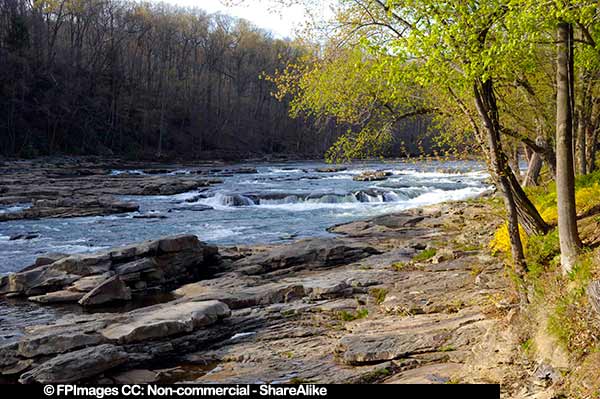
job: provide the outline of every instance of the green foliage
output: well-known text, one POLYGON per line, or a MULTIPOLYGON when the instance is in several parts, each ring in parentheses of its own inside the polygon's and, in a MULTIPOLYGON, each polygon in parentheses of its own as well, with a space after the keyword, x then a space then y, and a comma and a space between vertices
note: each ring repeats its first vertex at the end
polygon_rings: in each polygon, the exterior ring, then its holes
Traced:
POLYGON ((423 262, 428 260, 435 256, 437 253, 437 249, 435 248, 428 248, 415 255, 412 259, 413 261, 418 262, 423 262))
POLYGON ((396 262, 391 265, 392 269, 396 271, 401 271, 405 269, 408 265, 404 262, 396 262))
POLYGON ((448 346, 443 346, 439 348, 439 351, 442 352, 451 352, 456 350, 456 348, 455 347, 451 345, 446 345, 448 346))
POLYGON ((549 286, 543 292, 542 300, 545 307, 550 307, 550 312, 548 318, 548 331, 556 337, 561 345, 575 357, 579 357, 587 352, 598 343, 594 323, 595 316, 590 316, 589 311, 590 307, 587 300, 586 289, 592 278, 595 267, 591 254, 585 254, 580 257, 573 270, 566 278, 555 277, 545 278, 544 283, 549 286))
POLYGON ((345 322, 348 322, 360 319, 366 318, 369 314, 368 309, 364 308, 359 308, 361 309, 358 309, 353 313, 343 310, 338 313, 338 315, 339 319, 345 322))
POLYGON ((556 229, 547 234, 529 237, 528 244, 526 250, 526 259, 528 267, 528 274, 530 278, 537 278, 545 271, 549 264, 554 263, 555 260, 560 253, 560 246, 558 234, 558 230, 556 229))
POLYGON ((384 288, 372 288, 370 291, 371 296, 374 298, 376 303, 381 305, 384 301, 388 293, 388 290, 384 288))

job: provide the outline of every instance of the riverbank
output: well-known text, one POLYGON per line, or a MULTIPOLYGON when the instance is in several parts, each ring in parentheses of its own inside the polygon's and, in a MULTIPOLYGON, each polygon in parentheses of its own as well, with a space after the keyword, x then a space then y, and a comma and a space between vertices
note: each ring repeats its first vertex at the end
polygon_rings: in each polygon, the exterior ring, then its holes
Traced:
MULTIPOLYGON (((494 216, 501 208, 497 200, 474 201, 446 203, 332 227, 334 238, 303 240, 283 245, 220 248, 218 256, 202 267, 208 272, 199 280, 173 290, 173 301, 118 314, 92 313, 65 316, 50 327, 30 327, 16 343, 6 344, 1 351, 3 373, 26 382, 68 381, 131 382, 219 382, 223 383, 286 382, 452 383, 473 381, 502 383, 505 394, 516 397, 525 390, 543 390, 529 381, 532 365, 515 350, 514 342, 504 342, 516 304, 502 261, 490 255, 486 247, 500 219, 494 216)), ((71 263, 72 273, 88 262, 71 263)))

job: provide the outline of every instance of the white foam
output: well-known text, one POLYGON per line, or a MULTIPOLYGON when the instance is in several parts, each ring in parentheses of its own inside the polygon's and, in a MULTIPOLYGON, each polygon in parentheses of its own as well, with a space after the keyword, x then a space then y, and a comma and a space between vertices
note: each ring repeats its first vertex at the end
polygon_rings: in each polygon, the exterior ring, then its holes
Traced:
POLYGON ((238 333, 234 335, 230 338, 230 340, 234 340, 243 338, 255 335, 257 333, 255 332, 248 332, 244 333, 238 333))
POLYGON ((111 176, 117 176, 123 174, 143 175, 146 175, 146 173, 141 170, 134 169, 136 170, 112 170, 110 173, 111 176))

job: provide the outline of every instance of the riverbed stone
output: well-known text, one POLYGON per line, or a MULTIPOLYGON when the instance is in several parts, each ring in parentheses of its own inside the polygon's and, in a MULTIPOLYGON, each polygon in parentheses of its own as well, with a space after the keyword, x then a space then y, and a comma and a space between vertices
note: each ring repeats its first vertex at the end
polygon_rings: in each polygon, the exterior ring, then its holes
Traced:
POLYGON ((230 310, 226 304, 218 301, 203 301, 161 305, 143 309, 129 314, 129 321, 110 325, 100 332, 108 340, 120 343, 130 343, 165 337, 193 331, 212 324, 221 319, 230 316, 230 310))
POLYGON ((0 278, 0 295, 24 295, 30 297, 35 301, 47 303, 70 302, 77 302, 77 292, 88 293, 79 298, 81 304, 87 306, 97 305, 120 300, 129 300, 131 295, 129 289, 134 288, 138 291, 151 289, 166 290, 176 288, 181 285, 215 273, 221 268, 221 262, 217 248, 201 242, 193 235, 178 235, 88 254, 79 254, 67 256, 59 255, 52 263, 50 258, 26 268, 21 271, 0 278), (116 274, 118 279, 111 277, 116 274))
POLYGON ((101 283, 96 287, 82 297, 78 302, 81 306, 96 306, 118 301, 127 301, 131 299, 131 290, 118 276, 114 276, 101 283))
POLYGON ((128 354, 115 345, 104 344, 102 345, 82 349, 59 355, 53 358, 25 373, 20 377, 19 382, 24 383, 33 383, 35 382, 43 384, 52 383, 66 383, 73 382, 94 376, 128 362, 128 354))

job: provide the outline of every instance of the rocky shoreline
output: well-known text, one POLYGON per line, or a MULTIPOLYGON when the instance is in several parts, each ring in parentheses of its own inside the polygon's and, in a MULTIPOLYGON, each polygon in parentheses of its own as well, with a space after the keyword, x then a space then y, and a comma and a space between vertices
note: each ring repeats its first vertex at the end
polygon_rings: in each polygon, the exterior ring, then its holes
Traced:
POLYGON ((249 167, 238 167, 232 168, 216 163, 196 164, 192 165, 174 164, 167 166, 158 163, 114 162, 68 158, 64 160, 34 161, 13 161, 9 163, 0 163, 0 207, 18 207, 14 212, 0 212, 0 222, 25 219, 62 218, 93 216, 105 216, 139 211, 139 205, 133 202, 119 200, 116 196, 134 196, 173 195, 198 190, 222 182, 221 178, 239 174, 255 173, 256 169, 249 167), (176 174, 178 170, 185 167, 189 169, 189 174, 176 174))
POLYGON ((1 278, 1 294, 49 304, 63 301, 78 303, 92 312, 68 314, 50 325, 27 327, 21 337, 0 347, 0 368, 3 378, 23 382, 208 382, 231 383, 284 382, 356 383, 361 382, 407 383, 412 382, 439 383, 467 381, 498 382, 506 373, 494 376, 492 364, 497 359, 497 368, 512 364, 489 347, 489 338, 512 308, 509 283, 500 260, 490 256, 484 246, 497 224, 490 201, 449 203, 332 227, 337 236, 330 239, 307 239, 288 244, 248 248, 215 248, 199 242, 195 236, 176 236, 87 255, 45 256, 24 271, 1 278), (157 292, 169 292, 174 296, 166 302, 117 313, 93 312, 94 305, 110 306, 137 296, 149 296, 157 292), (482 367, 481 351, 492 351, 482 367))

